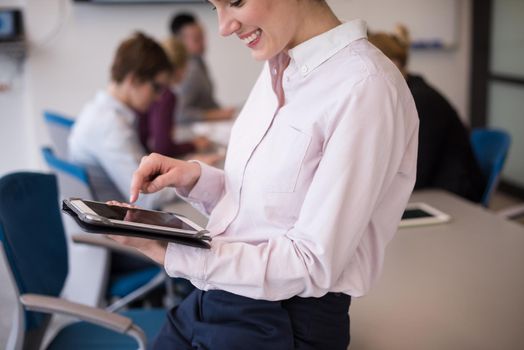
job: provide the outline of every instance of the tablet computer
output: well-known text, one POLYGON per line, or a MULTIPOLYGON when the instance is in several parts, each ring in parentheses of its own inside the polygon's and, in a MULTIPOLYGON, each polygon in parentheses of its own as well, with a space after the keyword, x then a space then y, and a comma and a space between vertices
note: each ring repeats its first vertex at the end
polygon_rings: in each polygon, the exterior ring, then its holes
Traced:
POLYGON ((137 236, 146 238, 167 240, 182 243, 186 242, 190 245, 203 246, 209 245, 203 241, 210 241, 212 237, 206 236, 209 232, 182 215, 174 213, 109 205, 101 202, 73 198, 62 201, 64 210, 74 217, 77 222, 84 230, 94 233, 108 233, 112 234, 137 236))
POLYGON ((403 214, 399 227, 405 227, 436 224, 448 222, 451 218, 449 215, 426 203, 420 202, 415 203, 408 203, 408 204, 403 214))

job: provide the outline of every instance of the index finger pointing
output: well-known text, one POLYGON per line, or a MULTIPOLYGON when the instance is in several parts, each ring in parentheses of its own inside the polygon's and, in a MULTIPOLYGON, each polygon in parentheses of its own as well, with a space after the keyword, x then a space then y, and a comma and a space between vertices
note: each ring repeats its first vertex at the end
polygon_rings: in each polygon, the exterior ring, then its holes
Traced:
POLYGON ((138 170, 133 173, 130 189, 130 203, 134 203, 138 199, 140 191, 143 188, 145 176, 144 176, 139 168, 138 170))

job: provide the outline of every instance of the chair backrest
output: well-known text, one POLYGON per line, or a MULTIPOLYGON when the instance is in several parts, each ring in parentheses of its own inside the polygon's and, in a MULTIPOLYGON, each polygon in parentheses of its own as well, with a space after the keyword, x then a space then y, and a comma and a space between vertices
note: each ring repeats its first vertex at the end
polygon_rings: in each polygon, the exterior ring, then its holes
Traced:
POLYGON ((44 120, 55 151, 58 157, 66 159, 68 154, 68 140, 71 129, 74 123, 74 119, 67 116, 62 115, 58 113, 49 111, 44 111, 44 120))
POLYGON ((100 201, 115 200, 125 202, 126 199, 104 170, 100 165, 84 165, 75 163, 57 155, 54 150, 49 147, 43 147, 42 152, 44 159, 49 167, 58 177, 61 198, 76 197, 100 201))
POLYGON ((86 169, 79 165, 75 164, 57 156, 51 148, 47 147, 42 147, 42 154, 49 168, 57 175, 59 184, 61 198, 76 197, 86 199, 94 199, 93 194, 90 188, 88 175, 86 169))
MULTIPOLYGON (((109 256, 107 250, 95 247, 91 247, 75 244, 72 240, 73 235, 79 233, 79 229, 76 223, 67 214, 63 214, 63 221, 68 240, 68 247, 70 255, 69 266, 70 273, 63 294, 70 300, 92 306, 99 306, 105 295, 109 270, 108 265, 109 256), (84 288, 84 286, 89 284, 90 288, 84 288)), ((57 157, 49 147, 43 147, 42 152, 43 156, 48 166, 57 175, 59 186, 61 199, 73 197, 95 200, 95 198, 89 182, 89 176, 86 169, 82 166, 57 157)))
POLYGON ((511 141, 509 134, 503 130, 477 128, 472 131, 471 136, 471 144, 477 161, 481 169, 487 180, 487 184, 482 199, 482 204, 487 207, 492 194, 497 187, 500 175, 504 165, 511 141))
MULTIPOLYGON (((17 289, 17 294, 33 293, 54 296, 60 295, 68 273, 68 258, 67 247, 58 204, 58 194, 56 177, 54 175, 39 173, 19 172, 6 175, 0 179, 0 238, 7 261, 17 289)), ((25 332, 41 327, 46 319, 40 314, 29 312, 24 312, 25 322, 25 332)))

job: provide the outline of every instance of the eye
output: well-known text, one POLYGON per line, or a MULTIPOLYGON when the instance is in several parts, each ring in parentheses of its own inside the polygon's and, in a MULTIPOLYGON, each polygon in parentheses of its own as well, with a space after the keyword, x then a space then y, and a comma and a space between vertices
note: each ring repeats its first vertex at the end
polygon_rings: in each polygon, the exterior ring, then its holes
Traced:
POLYGON ((230 2, 230 6, 233 7, 238 7, 242 6, 243 0, 231 0, 230 2))
MULTIPOLYGON (((243 0, 230 0, 229 5, 231 7, 241 7, 243 4, 243 0)), ((212 4, 212 10, 215 11, 216 11, 216 6, 213 6, 213 5, 210 0, 206 0, 211 6, 212 4)))

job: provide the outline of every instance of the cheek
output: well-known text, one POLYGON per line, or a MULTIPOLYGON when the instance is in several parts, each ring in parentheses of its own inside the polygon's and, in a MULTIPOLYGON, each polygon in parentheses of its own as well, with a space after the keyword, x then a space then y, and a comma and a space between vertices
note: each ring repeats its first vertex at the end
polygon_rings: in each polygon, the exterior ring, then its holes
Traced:
POLYGON ((149 90, 151 89, 141 89, 136 91, 135 97, 134 102, 135 100, 135 108, 141 110, 141 111, 146 110, 148 109, 150 105, 154 100, 154 94, 149 90))

